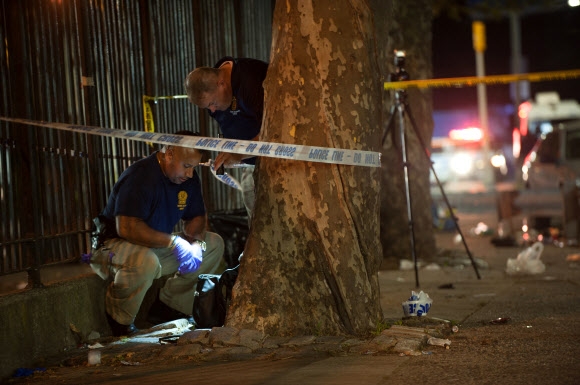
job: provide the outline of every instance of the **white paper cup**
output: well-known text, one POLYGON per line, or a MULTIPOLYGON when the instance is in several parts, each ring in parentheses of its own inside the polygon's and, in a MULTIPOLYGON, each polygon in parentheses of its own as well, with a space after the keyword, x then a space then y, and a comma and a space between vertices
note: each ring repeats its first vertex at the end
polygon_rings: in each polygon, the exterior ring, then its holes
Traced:
POLYGON ((406 301, 402 303, 403 310, 406 317, 417 316, 426 316, 431 306, 432 302, 431 298, 426 298, 426 299, 410 301, 406 301))

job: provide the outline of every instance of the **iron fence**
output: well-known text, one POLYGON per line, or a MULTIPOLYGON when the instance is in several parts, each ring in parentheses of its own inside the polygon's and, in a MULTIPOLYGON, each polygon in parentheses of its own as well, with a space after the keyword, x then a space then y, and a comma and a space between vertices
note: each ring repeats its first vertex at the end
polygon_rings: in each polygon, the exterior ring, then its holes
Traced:
MULTIPOLYGON (((274 0, 206 0, 202 1, 170 0, 0 0, 0 116, 4 117, 131 130, 144 130, 143 96, 183 95, 183 81, 189 71, 200 65, 213 65, 221 56, 253 57, 268 61, 274 0)), ((92 219, 104 206, 109 193, 121 172, 134 161, 150 154, 156 147, 146 143, 63 131, 0 120, 0 276, 29 270, 32 281, 39 281, 38 269, 45 265, 75 261, 89 248, 89 233, 92 219)), ((170 133, 185 129, 197 131, 206 136, 217 136, 218 128, 206 113, 188 103, 187 99, 170 99, 151 103, 155 131, 170 133)), ((243 208, 241 194, 214 179, 207 170, 200 170, 207 205, 209 213, 243 208)))

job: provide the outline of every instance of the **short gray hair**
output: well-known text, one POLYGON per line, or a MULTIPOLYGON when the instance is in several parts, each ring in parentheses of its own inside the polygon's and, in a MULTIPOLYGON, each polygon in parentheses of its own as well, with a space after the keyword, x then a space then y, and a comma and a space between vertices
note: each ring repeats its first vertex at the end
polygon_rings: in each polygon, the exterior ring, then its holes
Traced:
POLYGON ((219 69, 210 67, 199 67, 188 74, 184 82, 184 88, 190 102, 198 106, 201 104, 203 96, 207 93, 212 92, 217 88, 217 82, 219 75, 219 69))

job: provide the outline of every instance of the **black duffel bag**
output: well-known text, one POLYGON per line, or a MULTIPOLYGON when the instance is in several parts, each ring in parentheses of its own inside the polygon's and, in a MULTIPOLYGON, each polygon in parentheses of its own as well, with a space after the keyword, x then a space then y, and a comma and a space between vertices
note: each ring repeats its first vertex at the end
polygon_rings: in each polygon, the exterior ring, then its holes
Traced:
POLYGON ((104 246, 104 242, 109 239, 118 238, 115 222, 108 219, 102 215, 93 218, 93 225, 91 231, 91 245, 93 250, 97 250, 104 246))
POLYGON ((234 268, 225 270, 221 275, 211 274, 199 274, 193 305, 193 309, 192 314, 197 328, 204 328, 220 327, 224 325, 227 311, 231 297, 231 292, 236 280, 238 272, 238 265, 234 268))

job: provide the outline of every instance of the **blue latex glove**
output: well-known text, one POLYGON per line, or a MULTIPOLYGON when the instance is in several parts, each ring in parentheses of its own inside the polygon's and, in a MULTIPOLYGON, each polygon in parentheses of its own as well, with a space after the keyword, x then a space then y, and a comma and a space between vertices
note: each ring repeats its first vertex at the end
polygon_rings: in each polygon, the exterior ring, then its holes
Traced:
POLYGON ((179 263, 178 271, 182 274, 185 274, 193 272, 199 268, 202 260, 202 250, 200 245, 196 241, 192 244, 186 240, 176 235, 173 244, 173 253, 179 263))

